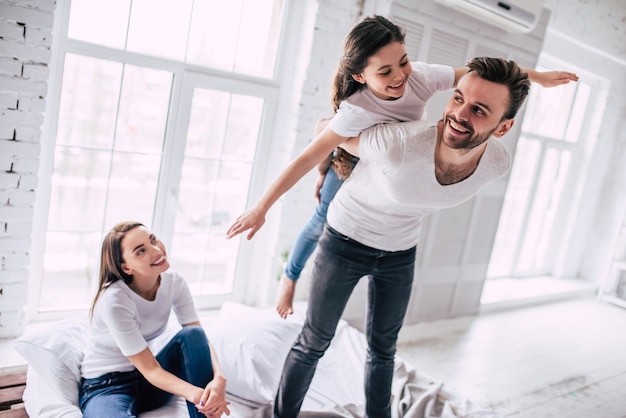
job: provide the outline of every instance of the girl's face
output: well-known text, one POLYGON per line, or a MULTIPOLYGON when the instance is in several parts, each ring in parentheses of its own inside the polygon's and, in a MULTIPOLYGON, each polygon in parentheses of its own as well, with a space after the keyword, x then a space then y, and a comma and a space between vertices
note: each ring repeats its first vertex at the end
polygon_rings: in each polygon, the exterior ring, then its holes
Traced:
POLYGON ((367 64, 362 73, 352 76, 358 82, 366 85, 375 96, 384 100, 394 100, 400 98, 404 94, 406 87, 406 82, 412 70, 412 68, 405 50, 405 45, 400 42, 392 42, 382 48, 373 55, 368 58, 367 64))
POLYGON ((141 226, 126 232, 121 244, 123 260, 122 269, 125 273, 132 275, 134 279, 141 277, 157 277, 169 268, 165 246, 158 238, 145 227, 141 226))

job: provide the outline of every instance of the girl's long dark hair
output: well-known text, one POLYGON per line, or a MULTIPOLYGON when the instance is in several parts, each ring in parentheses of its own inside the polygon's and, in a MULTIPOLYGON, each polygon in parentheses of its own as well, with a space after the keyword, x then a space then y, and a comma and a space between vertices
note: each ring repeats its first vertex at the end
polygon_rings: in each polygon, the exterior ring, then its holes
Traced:
POLYGON ((98 291, 92 303, 90 311, 90 316, 92 316, 97 302, 102 292, 113 283, 122 280, 127 284, 131 283, 133 279, 132 275, 126 274, 122 269, 123 260, 121 244, 127 232, 133 229, 144 225, 138 222, 126 221, 117 224, 110 230, 103 240, 101 254, 98 291))
MULTIPOLYGON (((334 77, 332 97, 333 108, 334 112, 338 110, 340 103, 356 92, 367 86, 356 81, 352 76, 362 73, 368 63, 368 59, 382 48, 394 42, 404 43, 405 33, 403 29, 382 16, 375 15, 365 18, 353 27, 346 37, 344 43, 344 51, 334 77)), ((339 177, 344 179, 348 177, 357 158, 338 147, 332 164, 339 177)))

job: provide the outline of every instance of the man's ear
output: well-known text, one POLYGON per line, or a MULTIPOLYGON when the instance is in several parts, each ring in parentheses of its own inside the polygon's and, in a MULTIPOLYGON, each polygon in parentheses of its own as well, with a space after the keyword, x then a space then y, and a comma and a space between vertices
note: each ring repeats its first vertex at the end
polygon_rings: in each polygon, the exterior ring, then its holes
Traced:
POLYGON ((364 84, 365 84, 365 79, 362 74, 363 73, 358 73, 360 74, 354 74, 352 75, 353 79, 359 83, 364 84))
POLYGON ((499 126, 496 130, 492 135, 496 137, 501 137, 510 131, 514 124, 514 120, 512 117, 511 119, 507 119, 501 122, 499 126))

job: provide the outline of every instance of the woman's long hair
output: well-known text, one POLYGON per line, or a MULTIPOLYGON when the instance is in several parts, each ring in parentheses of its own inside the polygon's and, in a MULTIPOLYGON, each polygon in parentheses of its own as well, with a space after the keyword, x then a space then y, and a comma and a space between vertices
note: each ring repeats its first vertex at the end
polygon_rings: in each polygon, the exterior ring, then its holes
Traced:
POLYGON ((92 303, 90 311, 90 316, 92 316, 97 302, 102 292, 113 283, 122 280, 127 284, 131 283, 133 279, 132 275, 126 274, 122 269, 123 260, 121 244, 127 232, 133 229, 144 225, 138 222, 127 221, 121 222, 114 226, 105 237, 102 244, 98 291, 92 303))
MULTIPOLYGON (((367 86, 356 81, 352 76, 362 73, 368 63, 368 59, 382 48, 394 42, 404 43, 405 33, 403 29, 382 16, 375 15, 365 18, 353 27, 346 37, 344 43, 344 51, 334 77, 332 97, 333 109, 335 113, 339 109, 340 103, 356 92, 367 86)), ((332 165, 340 178, 344 179, 349 176, 357 158, 346 152, 341 148, 337 148, 332 165)))

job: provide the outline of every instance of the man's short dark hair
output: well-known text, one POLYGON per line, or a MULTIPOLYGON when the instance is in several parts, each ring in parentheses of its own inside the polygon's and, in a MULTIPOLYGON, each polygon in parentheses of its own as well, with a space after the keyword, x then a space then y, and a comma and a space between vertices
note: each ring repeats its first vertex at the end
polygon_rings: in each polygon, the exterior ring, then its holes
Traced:
POLYGON ((515 61, 500 58, 482 57, 476 57, 466 65, 470 72, 474 71, 482 78, 486 80, 507 86, 509 91, 509 108, 502 119, 513 119, 527 97, 530 86, 530 81, 527 73, 523 72, 515 61))

